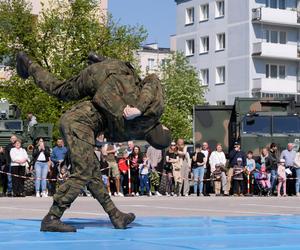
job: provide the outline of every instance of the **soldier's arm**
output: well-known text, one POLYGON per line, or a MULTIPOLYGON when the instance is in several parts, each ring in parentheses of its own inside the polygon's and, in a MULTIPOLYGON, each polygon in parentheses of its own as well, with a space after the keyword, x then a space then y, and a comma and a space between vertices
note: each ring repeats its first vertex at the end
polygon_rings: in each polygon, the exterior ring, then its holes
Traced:
POLYGON ((81 99, 87 96, 89 96, 91 87, 86 81, 88 74, 88 69, 83 70, 80 74, 70 79, 65 81, 61 81, 57 79, 54 75, 50 73, 34 62, 29 69, 30 75, 33 77, 36 84, 38 86, 42 89, 49 94, 54 96, 62 100, 68 101, 81 99))
POLYGON ((162 93, 158 93, 156 92, 160 89, 156 87, 161 84, 157 76, 153 74, 149 76, 144 79, 145 83, 140 93, 140 94, 136 107, 137 108, 143 113, 144 113, 154 99, 157 94, 159 96, 163 94, 162 93))

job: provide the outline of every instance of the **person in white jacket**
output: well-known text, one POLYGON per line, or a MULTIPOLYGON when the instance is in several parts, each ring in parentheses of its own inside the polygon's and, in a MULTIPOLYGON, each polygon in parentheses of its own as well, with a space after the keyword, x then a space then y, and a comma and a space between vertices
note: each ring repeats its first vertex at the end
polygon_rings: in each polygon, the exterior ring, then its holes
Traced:
POLYGON ((296 196, 300 196, 300 147, 298 151, 296 154, 294 161, 294 165, 296 173, 296 179, 297 177, 295 185, 296 196))
POLYGON ((26 150, 21 147, 21 142, 18 138, 13 146, 15 147, 10 150, 12 174, 17 175, 19 175, 17 176, 12 176, 13 195, 16 197, 23 197, 25 196, 24 191, 24 179, 20 177, 19 176, 25 176, 25 168, 27 161, 29 161, 28 155, 26 151, 26 150))
MULTIPOLYGON (((226 158, 222 148, 222 146, 219 142, 216 147, 216 150, 211 153, 209 160, 211 171, 212 175, 216 168, 215 166, 218 165, 226 166, 226 158)), ((225 172, 222 172, 222 176, 221 180, 222 188, 224 192, 224 195, 228 195, 227 188, 226 190, 227 180, 225 172)))

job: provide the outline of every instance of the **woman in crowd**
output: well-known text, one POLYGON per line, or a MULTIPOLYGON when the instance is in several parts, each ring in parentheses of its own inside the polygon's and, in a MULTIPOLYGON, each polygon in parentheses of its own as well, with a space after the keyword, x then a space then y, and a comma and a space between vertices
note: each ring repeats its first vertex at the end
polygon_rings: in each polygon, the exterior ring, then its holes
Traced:
POLYGON ((272 191, 273 195, 276 187, 277 179, 277 169, 278 161, 279 157, 277 148, 277 144, 273 143, 271 143, 270 146, 269 154, 270 164, 271 162, 270 171, 270 178, 272 191))
POLYGON ((217 172, 221 178, 216 182, 214 182, 215 192, 216 194, 219 193, 219 185, 221 180, 221 183, 224 195, 227 195, 226 189, 227 179, 226 175, 224 171, 221 170, 224 169, 225 169, 226 163, 226 158, 222 148, 222 146, 219 142, 216 147, 216 150, 212 152, 209 158, 210 168, 211 173, 215 176, 214 172, 216 171, 216 166, 217 164, 218 168, 217 172), (216 190, 216 185, 217 187, 217 193, 216 190))
POLYGON ((285 163, 285 159, 280 159, 277 170, 278 178, 277 195, 278 197, 281 196, 281 186, 283 189, 283 196, 286 196, 286 180, 285 163))
POLYGON ((133 151, 129 156, 130 160, 130 170, 132 185, 132 195, 140 196, 139 195, 139 165, 143 163, 143 159, 142 154, 140 150, 140 147, 136 146, 134 146, 133 151))
POLYGON ((25 174, 25 170, 26 164, 29 160, 26 150, 21 147, 21 140, 17 139, 14 145, 15 147, 10 150, 11 163, 12 173, 13 174, 18 176, 12 176, 13 193, 14 197, 25 197, 24 190, 24 179, 20 177, 19 176, 24 176, 25 174))
POLYGON ((46 178, 48 173, 49 167, 48 169, 48 164, 50 157, 50 149, 49 147, 45 145, 43 138, 39 138, 35 147, 34 148, 32 156, 33 156, 33 163, 35 171, 35 183, 36 197, 47 197, 46 186, 46 178))
POLYGON ((166 194, 168 197, 172 193, 173 179, 173 164, 179 162, 179 157, 177 153, 177 149, 176 144, 175 142, 172 142, 167 152, 166 153, 166 164, 164 168, 165 172, 165 173, 167 176, 166 194))
MULTIPOLYGON (((0 148, 0 170, 4 172, 7 172, 6 167, 6 156, 4 150, 4 149, 1 145, 0 148)), ((7 182, 8 182, 6 173, 0 173, 2 186, 2 191, 3 197, 6 193, 7 189, 7 182)))

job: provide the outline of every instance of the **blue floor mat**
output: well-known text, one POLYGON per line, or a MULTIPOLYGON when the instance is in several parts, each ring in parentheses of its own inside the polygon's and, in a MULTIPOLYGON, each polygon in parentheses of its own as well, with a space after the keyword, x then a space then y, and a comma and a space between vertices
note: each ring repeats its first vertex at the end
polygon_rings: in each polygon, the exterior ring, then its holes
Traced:
POLYGON ((275 250, 279 249, 300 250, 300 216, 269 216, 267 217, 198 217, 180 218, 156 217, 138 218, 132 225, 132 227, 126 230, 114 230, 108 220, 82 219, 69 219, 64 222, 76 226, 79 232, 75 233, 43 233, 39 231, 40 224, 40 220, 0 220, 0 249, 3 250, 32 250, 34 249, 45 250, 55 249, 60 250, 90 250, 117 249, 122 250, 175 249, 212 249, 259 250, 270 249, 275 250))

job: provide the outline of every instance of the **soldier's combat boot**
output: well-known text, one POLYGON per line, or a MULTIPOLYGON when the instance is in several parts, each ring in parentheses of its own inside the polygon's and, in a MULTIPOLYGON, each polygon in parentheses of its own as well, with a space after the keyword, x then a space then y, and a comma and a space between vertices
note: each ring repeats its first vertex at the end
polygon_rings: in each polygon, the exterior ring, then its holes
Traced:
POLYGON ((40 231, 49 232, 75 232, 77 231, 76 228, 70 225, 65 224, 57 217, 53 215, 48 215, 50 214, 46 215, 42 221, 40 231))
POLYGON ((91 52, 88 55, 87 60, 88 58, 88 64, 90 65, 92 64, 101 62, 105 60, 105 57, 100 55, 95 54, 97 53, 91 52))
POLYGON ((29 77, 29 73, 28 71, 29 67, 32 63, 31 59, 23 52, 19 52, 16 57, 16 69, 18 74, 21 78, 26 79, 29 77))
POLYGON ((134 221, 135 217, 136 216, 132 213, 124 213, 120 211, 116 208, 115 208, 109 212, 109 217, 112 223, 116 229, 126 229, 128 225, 134 221))

